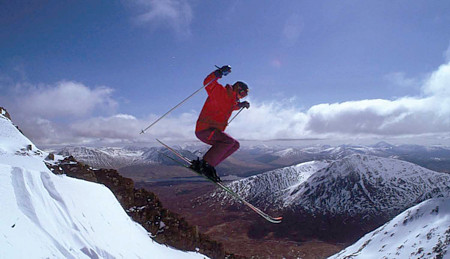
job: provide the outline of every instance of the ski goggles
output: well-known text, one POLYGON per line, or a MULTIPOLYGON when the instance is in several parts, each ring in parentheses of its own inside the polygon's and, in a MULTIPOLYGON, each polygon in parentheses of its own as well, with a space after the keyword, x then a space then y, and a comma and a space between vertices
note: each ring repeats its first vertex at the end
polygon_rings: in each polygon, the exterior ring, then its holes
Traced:
POLYGON ((248 94, 248 89, 244 89, 240 88, 238 91, 238 95, 242 98, 247 96, 248 94))

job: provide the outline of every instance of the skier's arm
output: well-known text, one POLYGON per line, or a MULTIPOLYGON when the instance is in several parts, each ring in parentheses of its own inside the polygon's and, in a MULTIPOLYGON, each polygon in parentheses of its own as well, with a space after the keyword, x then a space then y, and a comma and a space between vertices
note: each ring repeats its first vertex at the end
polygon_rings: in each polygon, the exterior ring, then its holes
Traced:
POLYGON ((227 65, 220 67, 208 75, 203 82, 206 87, 205 88, 208 94, 209 95, 210 95, 212 91, 217 87, 215 86, 220 86, 221 88, 225 88, 216 81, 221 78, 224 74, 225 76, 231 72, 231 67, 227 65))
POLYGON ((218 84, 217 80, 221 77, 216 77, 215 72, 215 71, 211 73, 205 78, 203 83, 207 92, 209 93, 214 87, 214 86, 218 84))

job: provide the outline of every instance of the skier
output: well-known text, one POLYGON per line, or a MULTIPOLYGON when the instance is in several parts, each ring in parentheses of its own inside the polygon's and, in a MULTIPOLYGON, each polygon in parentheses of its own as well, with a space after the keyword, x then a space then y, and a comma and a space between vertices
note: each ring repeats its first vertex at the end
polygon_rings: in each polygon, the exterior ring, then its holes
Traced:
POLYGON ((214 181, 219 182, 221 181, 217 174, 215 167, 232 154, 240 147, 239 142, 224 132, 228 125, 228 121, 233 111, 238 110, 244 107, 248 109, 251 105, 246 101, 240 102, 239 100, 247 96, 248 92, 248 86, 244 82, 238 81, 232 85, 223 86, 216 81, 231 72, 231 66, 225 65, 209 74, 204 81, 205 88, 208 94, 208 98, 205 102, 196 124, 195 134, 199 140, 212 146, 205 154, 202 159, 198 158, 192 161, 191 168, 206 176, 214 181))

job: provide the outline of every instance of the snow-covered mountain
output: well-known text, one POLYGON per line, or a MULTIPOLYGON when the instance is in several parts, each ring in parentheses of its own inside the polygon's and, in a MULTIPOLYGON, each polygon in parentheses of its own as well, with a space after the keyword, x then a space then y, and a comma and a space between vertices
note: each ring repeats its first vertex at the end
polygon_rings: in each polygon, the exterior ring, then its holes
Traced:
POLYGON ((66 147, 56 152, 60 155, 67 156, 72 155, 78 160, 95 167, 102 168, 118 168, 129 165, 135 164, 139 162, 153 164, 160 162, 156 150, 152 151, 147 149, 130 148, 104 147, 100 148, 86 147, 66 147))
POLYGON ((450 199, 446 198, 437 198, 424 201, 400 214, 386 224, 367 234, 358 241, 337 254, 330 257, 330 259, 359 258, 363 259, 394 258, 450 258, 449 250, 450 244, 450 199))
MULTIPOLYGON (((262 204, 275 206, 296 188, 303 183, 313 174, 329 165, 330 161, 314 161, 310 162, 307 162, 297 165, 271 171, 233 182, 227 185, 239 193, 244 198, 257 204, 262 204)), ((216 195, 221 198, 225 198, 226 201, 231 201, 228 196, 221 192, 212 193, 213 197, 216 195)))
POLYGON ((47 154, 38 149, 25 137, 16 128, 6 116, 0 115, 0 254, 0 258, 204 258, 204 256, 196 253, 179 251, 154 242, 144 228, 130 219, 109 189, 102 185, 51 173, 44 163, 47 154))
MULTIPOLYGON (((173 161, 161 154, 169 155, 170 154, 165 148, 159 147, 146 147, 142 148, 138 147, 126 147, 122 148, 116 147, 102 147, 98 148, 88 147, 75 147, 69 146, 55 152, 66 157, 70 155, 76 158, 77 160, 97 168, 110 168, 117 169, 134 165, 152 165, 159 164, 172 165, 173 161)), ((178 149, 186 156, 192 159, 196 156, 192 152, 182 149, 178 149)))
MULTIPOLYGON (((450 197, 450 175, 429 170, 408 162, 394 159, 365 155, 351 155, 341 159, 333 161, 309 162, 273 171, 230 183, 229 186, 243 197, 266 207, 277 208, 281 209, 286 208, 292 209, 299 208, 306 210, 314 214, 344 214, 348 216, 361 215, 387 215, 394 216, 399 212, 429 198, 438 197, 450 197)), ((227 202, 234 202, 224 194, 219 192, 213 195, 227 202)))
MULTIPOLYGON (((242 146, 233 156, 236 167, 228 168, 227 174, 237 169, 242 169, 243 164, 250 166, 254 165, 258 166, 265 165, 266 170, 287 166, 309 161, 326 160, 337 160, 353 154, 360 154, 371 155, 408 161, 428 168, 435 171, 448 171, 450 167, 450 148, 440 146, 394 145, 384 142, 380 142, 372 146, 352 145, 328 146, 330 145, 316 145, 303 147, 297 146, 259 145, 242 146)), ((74 156, 77 160, 93 166, 97 168, 112 168, 117 169, 129 166, 151 166, 160 164, 167 165, 173 165, 173 161, 160 154, 168 151, 161 147, 103 147, 99 148, 87 147, 73 147, 69 146, 52 152, 66 156, 70 155, 74 156)), ((198 143, 196 144, 190 144, 173 147, 191 159, 202 156, 207 150, 209 146, 198 143)), ((231 166, 229 158, 224 164, 231 166)))

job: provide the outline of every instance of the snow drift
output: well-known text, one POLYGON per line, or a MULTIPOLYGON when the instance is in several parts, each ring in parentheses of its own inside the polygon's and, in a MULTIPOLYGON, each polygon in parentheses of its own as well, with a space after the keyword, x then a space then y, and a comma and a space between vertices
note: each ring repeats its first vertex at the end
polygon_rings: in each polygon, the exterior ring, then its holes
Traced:
POLYGON ((6 117, 0 114, 0 258, 182 258, 204 258, 203 255, 179 251, 154 242, 140 225, 130 219, 112 193, 105 186, 51 173, 45 165, 44 160, 47 154, 35 148, 32 142, 22 135, 6 117))

